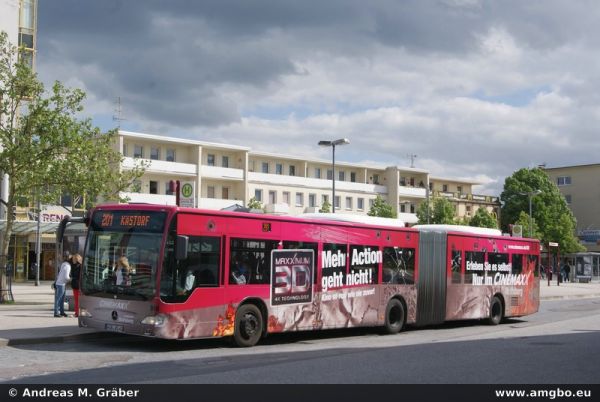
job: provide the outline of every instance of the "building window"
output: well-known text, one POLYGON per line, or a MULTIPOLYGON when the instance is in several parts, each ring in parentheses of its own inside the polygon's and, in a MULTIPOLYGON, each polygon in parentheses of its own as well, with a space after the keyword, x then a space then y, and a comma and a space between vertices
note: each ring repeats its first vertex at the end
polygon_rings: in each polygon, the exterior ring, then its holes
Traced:
POLYGON ((283 165, 281 163, 277 163, 276 166, 276 172, 274 172, 278 175, 282 175, 283 173, 283 165))
POLYGON ((345 202, 345 207, 347 210, 351 210, 353 202, 352 201, 352 197, 346 197, 345 202))
POLYGON ((414 214, 415 212, 416 214, 416 209, 414 204, 411 203, 410 206, 410 212, 414 214))
POLYGON ((127 143, 123 143, 123 150, 122 152, 123 156, 128 156, 128 145, 127 143))
POLYGON ((271 204, 275 204, 277 202, 276 197, 276 191, 269 191, 269 203, 271 204))
POLYGON ((207 198, 215 198, 215 187, 213 186, 207 186, 207 198))
POLYGON ((262 162, 261 168, 262 173, 269 173, 269 166, 268 162, 262 162))
POLYGON ((448 186, 447 184, 443 184, 442 189, 443 192, 447 192, 448 190, 448 186))
POLYGON ((571 183, 571 177, 569 176, 562 176, 557 178, 557 185, 559 186, 570 185, 571 183))
POLYGON ((309 194, 309 207, 316 207, 316 194, 309 194))
POLYGON ((341 204, 340 196, 336 196, 335 199, 334 204, 335 202, 335 209, 340 209, 340 202, 341 204))
POLYGON ((151 147, 150 159, 155 160, 159 160, 160 158, 160 149, 155 147, 151 147))
POLYGON ((207 157, 207 165, 210 166, 215 166, 215 155, 213 154, 208 154, 207 157))
POLYGON ((406 205, 405 203, 401 203, 400 206, 400 211, 401 213, 405 213, 406 211, 406 205))
POLYGON ((143 158, 143 146, 139 145, 135 144, 137 145, 134 145, 134 158, 143 158))
POLYGON ((569 194, 568 194, 564 195, 564 196, 567 204, 570 205, 572 201, 572 196, 569 194))
POLYGON ((330 169, 328 169, 327 172, 327 180, 332 180, 333 176, 333 171, 330 169))
POLYGON ((361 211, 364 210, 364 198, 357 198, 357 209, 361 211))
POLYGON ((314 177, 318 179, 322 178, 321 177, 321 169, 319 168, 315 168, 315 173, 314 177))
POLYGON ((460 194, 462 194, 462 186, 457 186, 457 192, 460 194))
POLYGON ((222 199, 226 200, 229 199, 229 188, 227 187, 223 187, 222 190, 222 199))
POLYGON ((379 183, 379 176, 378 174, 374 174, 373 177, 373 184, 378 185, 379 183))
POLYGON ((296 170, 295 171, 295 167, 294 165, 290 165, 289 168, 289 175, 291 176, 295 176, 296 170))
POLYGON ((290 192, 284 192, 282 193, 283 203, 290 205, 290 192))
POLYGON ((229 157, 227 156, 222 156, 222 167, 227 168, 229 167, 229 157))
POLYGON ((356 182, 356 174, 355 172, 351 172, 350 175, 350 182, 356 182))
POLYGON ((374 199, 369 199, 369 209, 373 208, 374 203, 374 199))
POLYGON ((302 193, 296 193, 296 206, 303 206, 304 204, 304 194, 302 193))
POLYGON ((339 171, 338 174, 338 180, 341 181, 345 181, 345 172, 343 171, 339 171))
POLYGON ((262 202, 262 190, 260 189, 255 189, 255 195, 254 197, 256 201, 262 202))
POLYGON ((173 149, 167 149, 166 152, 166 161, 173 162, 175 162, 175 150, 173 149))
POLYGON ((165 195, 174 195, 174 193, 175 192, 171 191, 171 186, 168 180, 166 183, 165 181, 165 195))
POLYGON ((149 193, 152 194, 158 194, 158 182, 156 181, 152 181, 152 179, 149 183, 149 193))

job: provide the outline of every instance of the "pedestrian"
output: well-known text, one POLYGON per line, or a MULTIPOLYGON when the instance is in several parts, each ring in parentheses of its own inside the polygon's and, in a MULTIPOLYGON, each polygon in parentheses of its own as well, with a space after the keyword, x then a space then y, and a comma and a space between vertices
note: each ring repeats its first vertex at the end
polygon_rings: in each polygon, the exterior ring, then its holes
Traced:
POLYGON ((55 281, 55 289, 54 312, 54 317, 68 317, 64 310, 65 295, 66 287, 67 283, 71 280, 71 266, 70 261, 71 257, 69 253, 67 253, 65 259, 62 263, 60 267, 59 272, 55 281))
POLYGON ((566 262, 564 267, 565 273, 565 280, 568 282, 570 282, 570 274, 571 268, 568 262, 566 262))
POLYGON ((82 258, 80 254, 77 253, 72 256, 71 277, 71 285, 73 292, 75 308, 75 312, 74 316, 78 318, 79 306, 79 297, 80 293, 79 289, 80 281, 80 277, 82 258))

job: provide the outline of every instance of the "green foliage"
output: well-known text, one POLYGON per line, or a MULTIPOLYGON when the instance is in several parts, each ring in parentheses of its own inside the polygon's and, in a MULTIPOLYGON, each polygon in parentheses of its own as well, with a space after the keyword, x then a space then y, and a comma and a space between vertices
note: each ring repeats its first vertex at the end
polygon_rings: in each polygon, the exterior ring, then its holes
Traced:
POLYGON ((263 206, 261 202, 259 201, 254 197, 252 197, 249 201, 247 207, 251 209, 263 209, 263 206))
POLYGON ((390 205, 386 203, 384 199, 378 194, 376 198, 373 203, 373 204, 368 213, 369 216, 383 217, 390 218, 396 218, 397 214, 390 205))
POLYGON ((435 197, 429 200, 429 209, 427 201, 421 203, 417 209, 418 224, 456 224, 455 215, 455 208, 449 200, 443 197, 435 197), (427 218, 429 214, 429 222, 427 218))
MULTIPOLYGON (((99 198, 106 200, 117 200, 119 192, 125 190, 132 182, 143 174, 144 166, 138 165, 133 170, 120 171, 119 166, 123 158, 116 148, 116 130, 102 135, 98 128, 92 126, 90 119, 77 119, 83 108, 84 92, 78 89, 68 89, 57 81, 48 92, 28 65, 17 60, 17 49, 8 42, 6 33, 2 32, 0 36, 0 171, 9 175, 9 193, 6 207, 9 212, 16 205, 21 203, 32 204, 35 199, 45 203, 54 203, 61 194, 68 193, 75 198, 84 198, 89 206, 99 198)), ((12 233, 14 218, 13 214, 8 214, 0 251, 0 255, 8 255, 8 241, 12 233)))
POLYGON ((501 229, 508 232, 510 224, 520 222, 524 227, 523 236, 529 236, 529 201, 531 197, 531 207, 534 224, 534 236, 541 240, 545 244, 549 242, 559 242, 561 255, 584 250, 575 236, 576 221, 564 198, 556 185, 547 175, 544 170, 539 168, 529 169, 524 168, 517 171, 505 180, 504 189, 500 197, 503 204, 501 214, 501 229), (532 195, 525 194, 540 190, 540 194, 532 195), (524 213, 528 219, 522 218, 524 213))
POLYGON ((331 211, 331 204, 326 200, 325 200, 322 205, 320 209, 319 210, 320 213, 330 213, 331 211))
POLYGON ((471 219, 470 219, 468 224, 471 226, 498 229, 498 223, 496 217, 492 214, 484 207, 477 208, 477 210, 471 219))

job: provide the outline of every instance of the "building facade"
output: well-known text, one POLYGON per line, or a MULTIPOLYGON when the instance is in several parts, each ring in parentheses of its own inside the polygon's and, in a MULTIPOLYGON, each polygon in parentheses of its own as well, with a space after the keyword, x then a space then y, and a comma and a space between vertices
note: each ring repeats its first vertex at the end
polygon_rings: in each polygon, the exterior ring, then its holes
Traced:
POLYGON ((589 252, 600 252, 600 164, 588 164, 586 165, 569 166, 552 168, 544 168, 551 180, 556 183, 577 221, 577 233, 582 245, 586 247, 589 252))
MULTIPOLYGON (((0 202, 0 237, 5 226, 6 215, 11 212, 16 219, 11 238, 7 263, 11 265, 15 280, 35 279, 35 272, 32 268, 37 256, 38 220, 39 222, 39 236, 41 240, 40 279, 53 279, 56 259, 55 252, 55 238, 53 234, 61 217, 71 213, 60 205, 43 205, 39 210, 26 202, 9 212, 0 202)), ((20 47, 19 57, 21 61, 25 61, 31 68, 35 69, 37 33, 37 0, 0 0, 0 31, 6 32, 10 43, 20 47)), ((7 200, 10 177, 0 172, 0 199, 7 200)))
POLYGON ((252 198, 260 202, 268 212, 295 215, 319 211, 325 202, 335 206, 335 212, 366 215, 377 196, 381 196, 397 213, 399 219, 409 224, 417 223, 416 213, 418 206, 430 197, 439 196, 448 198, 456 207, 457 217, 471 217, 478 208, 484 208, 498 215, 500 206, 498 197, 474 194, 471 189, 479 183, 473 181, 431 176, 427 170, 406 167, 366 165, 336 161, 335 178, 336 195, 332 201, 332 166, 330 160, 310 159, 294 156, 253 151, 251 148, 124 131, 119 131, 117 147, 124 157, 123 169, 132 168, 139 158, 147 163, 145 174, 130 192, 122 194, 131 201, 165 204, 175 204, 175 196, 169 186, 169 181, 176 180, 193 184, 196 207, 210 209, 222 209, 235 205, 246 206, 252 198))

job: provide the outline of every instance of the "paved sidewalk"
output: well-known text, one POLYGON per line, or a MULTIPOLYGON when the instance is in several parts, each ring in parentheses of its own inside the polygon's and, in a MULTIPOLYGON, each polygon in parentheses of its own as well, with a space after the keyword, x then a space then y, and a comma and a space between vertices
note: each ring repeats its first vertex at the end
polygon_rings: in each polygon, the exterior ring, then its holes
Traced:
MULTIPOLYGON (((42 281, 39 286, 35 286, 33 282, 15 283, 12 289, 15 300, 15 304, 0 304, 0 347, 40 343, 63 342, 72 340, 108 337, 111 333, 101 333, 91 329, 78 327, 77 318, 73 317, 73 312, 69 312, 69 317, 54 318, 53 311, 54 290, 51 290, 51 281, 42 281)), ((570 299, 592 297, 600 297, 600 283, 561 283, 559 287, 554 280, 549 287, 545 280, 541 284, 541 300, 570 299)))

